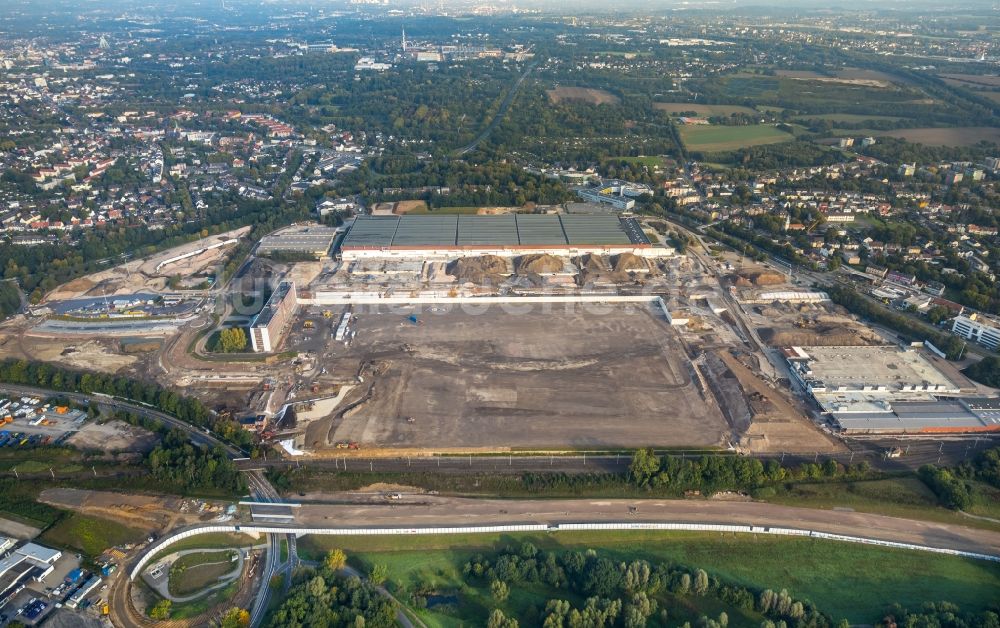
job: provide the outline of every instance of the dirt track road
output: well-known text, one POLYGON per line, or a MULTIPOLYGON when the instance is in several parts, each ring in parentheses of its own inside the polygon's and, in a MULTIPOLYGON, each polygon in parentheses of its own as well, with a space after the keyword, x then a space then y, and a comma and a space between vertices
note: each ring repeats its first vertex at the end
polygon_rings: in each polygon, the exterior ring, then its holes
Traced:
POLYGON ((544 524, 612 521, 700 523, 787 527, 943 548, 1000 556, 1000 533, 940 523, 917 521, 850 511, 809 509, 754 502, 693 500, 475 500, 406 494, 399 502, 326 505, 304 503, 296 518, 296 525, 323 527, 431 527, 441 525, 464 526, 524 523, 544 524))

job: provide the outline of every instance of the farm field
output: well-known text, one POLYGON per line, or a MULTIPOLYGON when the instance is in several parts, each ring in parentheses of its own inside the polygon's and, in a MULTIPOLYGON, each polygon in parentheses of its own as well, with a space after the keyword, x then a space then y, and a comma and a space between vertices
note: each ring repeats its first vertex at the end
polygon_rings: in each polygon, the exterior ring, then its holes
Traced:
POLYGON ((736 105, 706 104, 684 103, 659 103, 654 103, 654 109, 666 112, 670 114, 675 114, 694 111, 697 115, 706 117, 717 116, 728 116, 734 113, 754 114, 756 111, 748 107, 736 105))
POLYGON ((927 104, 948 108, 934 102, 926 103, 924 93, 904 83, 896 83, 877 78, 823 77, 785 77, 738 73, 714 80, 696 83, 697 89, 709 99, 725 102, 750 102, 759 108, 778 104, 796 111, 803 117, 814 110, 820 113, 838 112, 865 115, 912 115, 926 113, 927 104))
POLYGON ((1000 583, 1000 564, 908 551, 805 539, 789 539, 713 533, 613 532, 590 532, 549 535, 526 534, 432 537, 384 537, 376 540, 353 537, 305 537, 299 544, 304 556, 316 558, 335 546, 345 550, 353 564, 365 566, 381 562, 389 567, 390 585, 404 588, 430 582, 440 589, 455 590, 463 564, 471 555, 529 541, 542 549, 594 548, 616 561, 640 559, 671 562, 691 568, 702 568, 721 579, 756 588, 787 589, 794 597, 810 599, 836 620, 846 618, 853 623, 874 623, 886 605, 896 602, 913 608, 928 600, 949 600, 970 611, 984 611, 1000 583), (851 597, 845 597, 842 591, 852 591, 851 597))
POLYGON ((960 74, 940 74, 939 76, 946 80, 962 83, 995 88, 1000 88, 1000 76, 994 75, 960 74))
POLYGON ((878 135, 900 138, 910 142, 930 145, 949 146, 969 146, 974 145, 983 140, 991 142, 1000 143, 1000 128, 994 127, 952 127, 950 128, 912 128, 878 132, 878 135))
POLYGON ((615 95, 602 89, 575 87, 557 87, 546 92, 550 101, 554 104, 558 104, 565 101, 573 101, 596 105, 611 104, 618 104, 621 100, 615 95))
POLYGON ((680 135, 687 149, 692 151, 711 152, 717 152, 733 150, 748 146, 778 143, 791 140, 793 136, 778 129, 774 126, 770 125, 738 126, 717 126, 694 125, 680 127, 680 135))
POLYGON ((604 161, 606 162, 610 161, 631 163, 643 165, 649 167, 662 167, 664 164, 664 158, 659 156, 619 156, 606 158, 604 161))

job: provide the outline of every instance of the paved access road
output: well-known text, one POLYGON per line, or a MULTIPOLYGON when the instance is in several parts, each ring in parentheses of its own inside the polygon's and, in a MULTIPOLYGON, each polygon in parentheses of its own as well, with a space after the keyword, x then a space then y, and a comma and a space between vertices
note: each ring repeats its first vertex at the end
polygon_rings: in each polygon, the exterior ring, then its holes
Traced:
POLYGON ((592 522, 665 522, 746 525, 794 528, 1000 556, 1000 533, 950 524, 912 520, 850 511, 810 509, 747 501, 681 500, 484 500, 415 495, 404 495, 402 500, 379 504, 339 504, 335 505, 305 504, 298 510, 295 525, 302 527, 360 528, 389 527, 409 528, 514 524, 546 524, 592 522))

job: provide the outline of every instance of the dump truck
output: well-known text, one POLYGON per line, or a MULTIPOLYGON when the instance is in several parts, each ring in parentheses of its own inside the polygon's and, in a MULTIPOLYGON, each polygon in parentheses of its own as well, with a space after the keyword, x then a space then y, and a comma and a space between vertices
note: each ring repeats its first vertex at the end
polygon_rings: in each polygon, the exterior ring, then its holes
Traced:
POLYGON ((309 320, 306 320, 303 325, 303 329, 313 329, 314 325, 313 321, 309 320))

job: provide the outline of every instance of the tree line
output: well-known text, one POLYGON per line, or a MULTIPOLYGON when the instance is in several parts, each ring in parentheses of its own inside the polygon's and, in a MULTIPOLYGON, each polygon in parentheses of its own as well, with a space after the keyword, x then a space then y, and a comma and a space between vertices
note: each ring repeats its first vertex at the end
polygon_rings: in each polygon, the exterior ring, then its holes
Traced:
POLYGON ((56 391, 89 394, 99 393, 124 398, 145 404, 196 427, 211 428, 216 435, 242 449, 250 449, 253 445, 252 436, 234 422, 217 418, 199 399, 182 395, 153 383, 149 383, 117 375, 77 371, 43 363, 9 359, 0 362, 0 382, 30 386, 56 391))
POLYGON ((957 359, 963 351, 965 344, 961 339, 951 334, 940 332, 904 314, 891 311, 871 301, 849 287, 837 285, 831 285, 824 288, 833 302, 844 307, 852 313, 858 316, 890 328, 905 336, 915 340, 928 340, 951 360, 957 359))
POLYGON ((752 491, 766 486, 790 481, 832 479, 864 479, 872 473, 870 465, 866 462, 846 466, 829 459, 820 464, 808 462, 789 467, 773 459, 763 462, 757 458, 742 456, 705 456, 694 458, 670 455, 659 456, 650 448, 636 450, 629 467, 627 477, 634 486, 672 495, 678 495, 690 491, 698 491, 705 494, 711 494, 722 491, 752 491))
POLYGON ((953 510, 964 510, 973 505, 975 491, 971 482, 981 481, 1000 489, 1000 447, 993 447, 980 453, 970 462, 965 462, 954 468, 945 468, 930 464, 922 466, 918 472, 918 476, 934 493, 942 505, 953 510))

